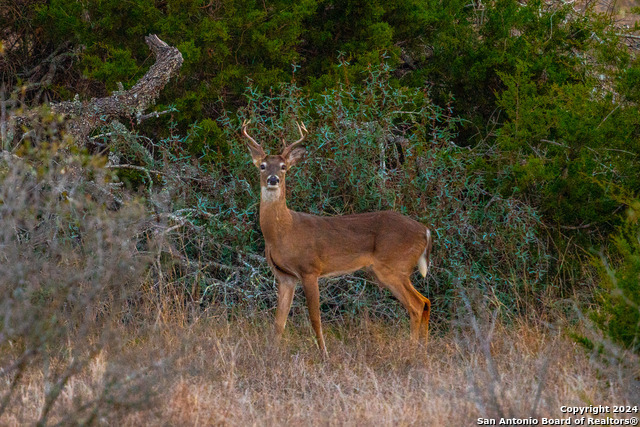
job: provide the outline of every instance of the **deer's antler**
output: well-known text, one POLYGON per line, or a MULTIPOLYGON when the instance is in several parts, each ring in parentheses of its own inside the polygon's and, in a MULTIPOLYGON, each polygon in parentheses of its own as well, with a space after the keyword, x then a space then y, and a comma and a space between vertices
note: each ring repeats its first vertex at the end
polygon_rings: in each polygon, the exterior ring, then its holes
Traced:
POLYGON ((300 133, 301 138, 291 144, 285 148, 282 154, 285 158, 286 158, 289 153, 294 149, 300 145, 305 139, 308 132, 303 122, 300 123, 296 122, 296 124, 300 133))
POLYGON ((247 127, 251 121, 252 120, 244 120, 242 126, 242 134, 248 139, 250 144, 254 146, 254 148, 262 150, 261 146, 257 143, 255 139, 250 136, 247 132, 247 127))

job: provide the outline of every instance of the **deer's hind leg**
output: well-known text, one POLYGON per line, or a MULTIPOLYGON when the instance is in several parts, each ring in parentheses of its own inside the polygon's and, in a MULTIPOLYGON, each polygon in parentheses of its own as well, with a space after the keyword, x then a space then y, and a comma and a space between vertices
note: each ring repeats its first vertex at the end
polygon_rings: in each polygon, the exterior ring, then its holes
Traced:
POLYGON ((422 320, 421 325, 423 329, 424 333, 424 340, 425 346, 428 342, 429 338, 429 326, 431 306, 431 303, 429 299, 425 297, 423 297, 425 301, 424 304, 424 309, 422 315, 422 320))
POLYGON ((419 341, 421 323, 426 305, 423 297, 413 286, 410 281, 408 274, 392 271, 383 267, 376 267, 375 264, 372 268, 381 285, 385 288, 391 291, 394 296, 398 299, 408 312, 410 319, 410 334, 412 341, 419 341))

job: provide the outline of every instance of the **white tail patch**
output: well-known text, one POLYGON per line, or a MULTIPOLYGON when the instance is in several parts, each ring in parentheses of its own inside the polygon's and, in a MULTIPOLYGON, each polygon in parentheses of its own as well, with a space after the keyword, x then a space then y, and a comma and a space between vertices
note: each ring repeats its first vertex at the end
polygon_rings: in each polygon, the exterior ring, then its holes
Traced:
POLYGON ((428 267, 426 257, 426 253, 423 252, 418 261, 418 267, 420 272, 423 277, 427 277, 426 276, 428 270, 428 267))
POLYGON ((426 232, 427 244, 427 248, 425 248, 425 250, 421 255, 418 261, 418 267, 420 272, 423 277, 426 277, 428 271, 427 250, 428 249, 430 244, 431 244, 431 233, 429 229, 427 228, 426 232))

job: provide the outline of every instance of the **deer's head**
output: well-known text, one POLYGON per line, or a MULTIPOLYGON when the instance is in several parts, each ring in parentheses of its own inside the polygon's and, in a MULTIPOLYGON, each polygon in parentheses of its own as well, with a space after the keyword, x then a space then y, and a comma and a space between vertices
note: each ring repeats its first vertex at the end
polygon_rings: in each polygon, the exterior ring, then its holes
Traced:
POLYGON ((247 139, 247 146, 251 154, 253 163, 260 170, 260 181, 262 191, 273 192, 274 196, 278 194, 280 189, 284 187, 285 175, 288 169, 303 158, 305 151, 300 145, 304 140, 308 132, 304 124, 296 123, 300 133, 300 139, 287 146, 280 155, 266 155, 262 147, 247 132, 247 126, 250 122, 244 121, 242 128, 242 133, 247 139))

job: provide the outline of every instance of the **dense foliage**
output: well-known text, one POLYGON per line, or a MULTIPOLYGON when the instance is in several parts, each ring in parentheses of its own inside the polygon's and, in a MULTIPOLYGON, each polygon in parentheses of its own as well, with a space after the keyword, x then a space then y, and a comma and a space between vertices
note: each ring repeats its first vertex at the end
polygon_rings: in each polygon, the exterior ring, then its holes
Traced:
POLYGON ((640 350, 640 227, 638 222, 640 210, 640 205, 636 200, 629 208, 627 218, 614 238, 614 252, 615 265, 611 265, 605 260, 601 262, 603 287, 599 294, 601 309, 592 316, 598 324, 611 339, 637 352, 640 350))
MULTIPOLYGON (((157 267, 201 304, 222 300, 228 307, 241 300, 269 302, 268 276, 260 262, 261 240, 257 224, 257 179, 237 132, 242 118, 253 118, 253 132, 263 141, 294 136, 293 120, 303 119, 312 131, 309 141, 310 158, 291 178, 291 207, 316 213, 336 214, 392 208, 434 225, 438 239, 434 273, 424 285, 439 300, 438 309, 446 316, 458 286, 475 286, 507 312, 544 312, 557 298, 575 294, 590 300, 598 283, 613 283, 595 272, 591 258, 602 250, 622 264, 615 282, 628 289, 637 289, 636 248, 625 214, 629 202, 640 195, 640 61, 622 39, 610 16, 551 2, 500 0, 486 4, 466 1, 362 0, 245 1, 229 0, 151 0, 75 2, 60 0, 23 0, 4 7, 0 76, 7 92, 31 106, 52 99, 88 98, 132 86, 151 64, 143 36, 153 32, 182 51, 185 61, 178 78, 165 88, 158 108, 172 113, 141 124, 114 125, 102 133, 110 135, 92 149, 135 167, 119 168, 118 175, 129 192, 144 191, 150 211, 178 220, 181 234, 158 258, 157 267)), ((622 300, 614 295, 598 299, 600 315, 634 324, 638 307, 619 309, 622 300)), ((363 285, 362 277, 351 277, 331 288, 341 310, 360 309, 346 305, 340 294, 363 285)), ((617 335, 603 320, 614 337, 637 349, 637 342, 617 335)))

